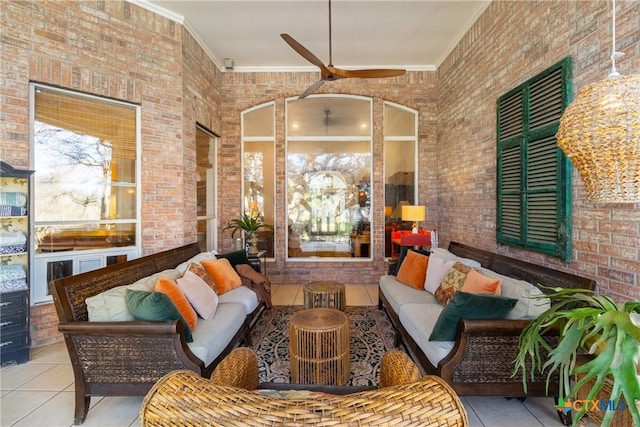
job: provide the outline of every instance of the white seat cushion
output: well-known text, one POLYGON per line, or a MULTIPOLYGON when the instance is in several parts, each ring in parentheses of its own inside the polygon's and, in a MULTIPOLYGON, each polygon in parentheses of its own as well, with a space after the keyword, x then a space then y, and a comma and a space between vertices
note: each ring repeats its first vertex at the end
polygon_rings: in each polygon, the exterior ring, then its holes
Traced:
POLYGON ((398 313, 401 306, 408 303, 437 303, 435 297, 430 293, 424 290, 420 290, 416 289, 397 281, 395 276, 391 275, 383 275, 379 280, 379 286, 380 290, 384 295, 386 297, 394 312, 398 313))
POLYGON ((193 342, 187 344, 191 351, 208 366, 221 353, 238 331, 246 319, 245 306, 241 304, 228 303, 219 305, 212 320, 199 319, 198 325, 192 332, 193 342))
POLYGON ((249 288, 244 285, 226 292, 219 296, 219 304, 221 305, 229 303, 233 303, 242 304, 245 309, 245 316, 251 313, 258 307, 259 303, 256 293, 249 288))
POLYGON ((405 304, 400 308, 399 317, 401 323, 434 367, 437 367, 439 362, 450 353, 454 345, 454 341, 429 341, 433 328, 440 314, 444 307, 437 303, 427 304, 405 304))

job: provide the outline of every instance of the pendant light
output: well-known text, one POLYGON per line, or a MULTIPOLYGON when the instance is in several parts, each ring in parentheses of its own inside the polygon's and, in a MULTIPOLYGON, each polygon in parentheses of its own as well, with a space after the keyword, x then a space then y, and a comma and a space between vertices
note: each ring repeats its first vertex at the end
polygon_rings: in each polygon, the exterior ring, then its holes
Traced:
POLYGON ((605 80, 588 85, 580 90, 576 99, 569 105, 561 119, 557 139, 557 144, 569 158, 577 169, 584 183, 589 201, 596 203, 640 203, 640 75, 621 76, 616 69, 616 60, 625 54, 616 51, 615 15, 616 13, 615 0, 613 0, 612 51, 612 70, 605 80))

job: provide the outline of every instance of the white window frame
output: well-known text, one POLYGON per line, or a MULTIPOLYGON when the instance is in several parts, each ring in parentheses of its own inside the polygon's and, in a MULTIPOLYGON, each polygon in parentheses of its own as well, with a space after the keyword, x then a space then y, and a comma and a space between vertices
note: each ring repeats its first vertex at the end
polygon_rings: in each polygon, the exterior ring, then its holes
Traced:
MULTIPOLYGON (((35 120, 35 93, 38 88, 91 99, 99 101, 122 105, 135 110, 136 118, 136 220, 67 221, 65 225, 79 225, 93 223, 136 223, 136 241, 135 245, 124 247, 105 248, 63 252, 41 253, 36 254, 31 250, 30 259, 31 270, 30 279, 31 288, 30 293, 31 305, 52 302, 53 298, 48 292, 47 271, 47 262, 69 260, 73 262, 73 274, 77 274, 107 265, 107 256, 126 255, 128 259, 134 259, 140 256, 142 240, 141 219, 142 188, 141 135, 141 106, 132 103, 115 100, 75 91, 50 86, 37 83, 29 83, 29 91, 30 109, 29 113, 30 167, 34 170, 35 164, 34 124, 35 120), (85 269, 88 264, 92 268, 85 269)), ((36 221, 35 216, 31 222, 31 247, 35 249, 34 235, 35 237, 35 226, 60 224, 60 221, 36 221)), ((34 190, 35 184, 33 179, 31 182, 32 206, 37 203, 34 190)))
POLYGON ((218 150, 219 136, 210 131, 197 123, 197 132, 198 130, 208 135, 212 141, 212 151, 209 159, 214 167, 207 171, 206 181, 207 189, 211 189, 214 193, 208 192, 206 195, 206 208, 207 214, 203 216, 197 216, 196 221, 206 221, 206 242, 207 250, 210 251, 217 247, 218 239, 217 197, 218 193, 217 180, 216 181, 218 167, 217 156, 218 150))
MULTIPOLYGON (((277 164, 276 139, 275 133, 276 127, 275 119, 276 111, 276 106, 275 101, 272 101, 254 106, 241 112, 241 192, 240 197, 242 212, 246 210, 244 197, 245 193, 245 170, 244 166, 245 142, 270 142, 272 145, 274 163, 277 164), (274 135, 256 136, 245 136, 245 120, 247 114, 263 108, 269 107, 273 107, 272 126, 274 135)), ((273 217, 275 222, 278 223, 277 213, 276 182, 275 166, 272 172, 273 176, 274 187, 272 196, 273 206, 273 217)), ((275 234, 273 235, 274 240, 273 244, 274 256, 266 258, 272 262, 275 258, 278 249, 275 244, 275 234)))
MULTIPOLYGON (((369 152, 371 156, 369 174, 371 178, 371 186, 373 194, 373 165, 374 161, 373 120, 373 98, 364 96, 339 94, 320 94, 308 96, 308 99, 313 98, 345 98, 366 101, 369 103, 369 135, 363 136, 289 136, 288 128, 289 130, 288 121, 289 117, 288 110, 289 102, 295 101, 299 99, 298 97, 290 97, 285 99, 285 152, 284 156, 285 174, 286 178, 288 175, 288 166, 287 162, 289 141, 311 141, 315 142, 330 141, 353 141, 358 142, 365 141, 369 141, 369 152)), ((369 256, 356 258, 354 257, 289 257, 289 238, 288 231, 285 240, 286 243, 285 248, 286 260, 292 262, 322 263, 331 262, 372 262, 375 250, 372 233, 369 249, 369 256)), ((375 230, 375 225, 373 212, 375 212, 376 207, 372 196, 370 204, 370 226, 371 230, 375 230)), ((284 200, 288 200, 288 196, 287 186, 285 186, 284 200)))

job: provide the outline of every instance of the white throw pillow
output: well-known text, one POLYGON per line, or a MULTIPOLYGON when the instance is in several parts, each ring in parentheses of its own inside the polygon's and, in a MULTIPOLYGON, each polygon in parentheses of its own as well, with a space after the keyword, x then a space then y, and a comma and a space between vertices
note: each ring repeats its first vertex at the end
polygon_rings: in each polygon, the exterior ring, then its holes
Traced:
POLYGON ((542 291, 531 283, 525 281, 502 275, 486 268, 480 268, 479 271, 485 276, 501 280, 501 296, 517 299, 518 301, 513 310, 507 315, 506 319, 535 319, 550 307, 550 300, 547 298, 537 298, 537 296, 543 295, 542 291))
POLYGON ((183 277, 177 279, 177 284, 183 292, 188 300, 200 317, 204 319, 209 320, 214 317, 219 302, 217 294, 201 278, 191 271, 186 271, 183 277))
POLYGON ((175 269, 169 269, 138 280, 132 284, 115 287, 99 294, 86 298, 86 302, 89 321, 133 321, 135 318, 128 309, 125 298, 126 289, 149 291, 153 291, 156 282, 161 275, 176 280, 180 275, 175 269))
POLYGON ((183 275, 191 262, 200 263, 201 260, 208 259, 216 259, 215 255, 218 254, 216 250, 206 252, 202 252, 175 267, 175 270, 179 271, 180 274, 183 275))
POLYGON ((458 261, 467 266, 473 268, 478 268, 482 266, 478 261, 471 259, 459 257, 446 249, 442 248, 432 248, 430 252, 447 260, 454 261, 458 261))
POLYGON ((434 295, 437 288, 438 288, 442 280, 446 274, 456 261, 446 259, 432 253, 429 257, 424 285, 424 289, 434 295))

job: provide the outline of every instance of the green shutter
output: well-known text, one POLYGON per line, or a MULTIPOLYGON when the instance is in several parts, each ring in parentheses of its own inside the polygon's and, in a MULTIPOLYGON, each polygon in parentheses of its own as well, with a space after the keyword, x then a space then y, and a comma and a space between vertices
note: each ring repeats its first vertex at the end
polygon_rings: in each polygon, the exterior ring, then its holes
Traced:
POLYGON ((516 244, 522 240, 522 206, 521 199, 522 137, 524 129, 523 120, 523 91, 515 91, 506 95, 498 101, 498 205, 497 216, 499 241, 510 242, 516 244))
POLYGON ((516 243, 521 241, 522 208, 521 197, 521 181, 520 177, 521 165, 521 145, 517 144, 502 149, 499 157, 500 161, 500 167, 499 194, 501 194, 501 203, 499 203, 499 208, 498 215, 500 219, 501 226, 499 231, 504 240, 516 243))
POLYGON ((571 256, 571 203, 570 166, 568 160, 557 146, 555 135, 558 129, 560 119, 569 101, 571 59, 567 58, 498 99, 497 130, 498 157, 497 162, 497 241, 557 256, 568 262, 571 256))
POLYGON ((557 221, 558 215, 557 178, 558 166, 556 158, 556 138, 552 136, 536 141, 530 141, 527 147, 527 171, 526 175, 527 201, 526 205, 527 217, 527 244, 540 248, 547 246, 547 251, 552 251, 558 241, 558 226, 557 221))
POLYGON ((499 123, 499 140, 504 141, 512 137, 524 134, 523 133, 523 95, 522 91, 518 91, 504 98, 499 101, 498 115, 499 123))

